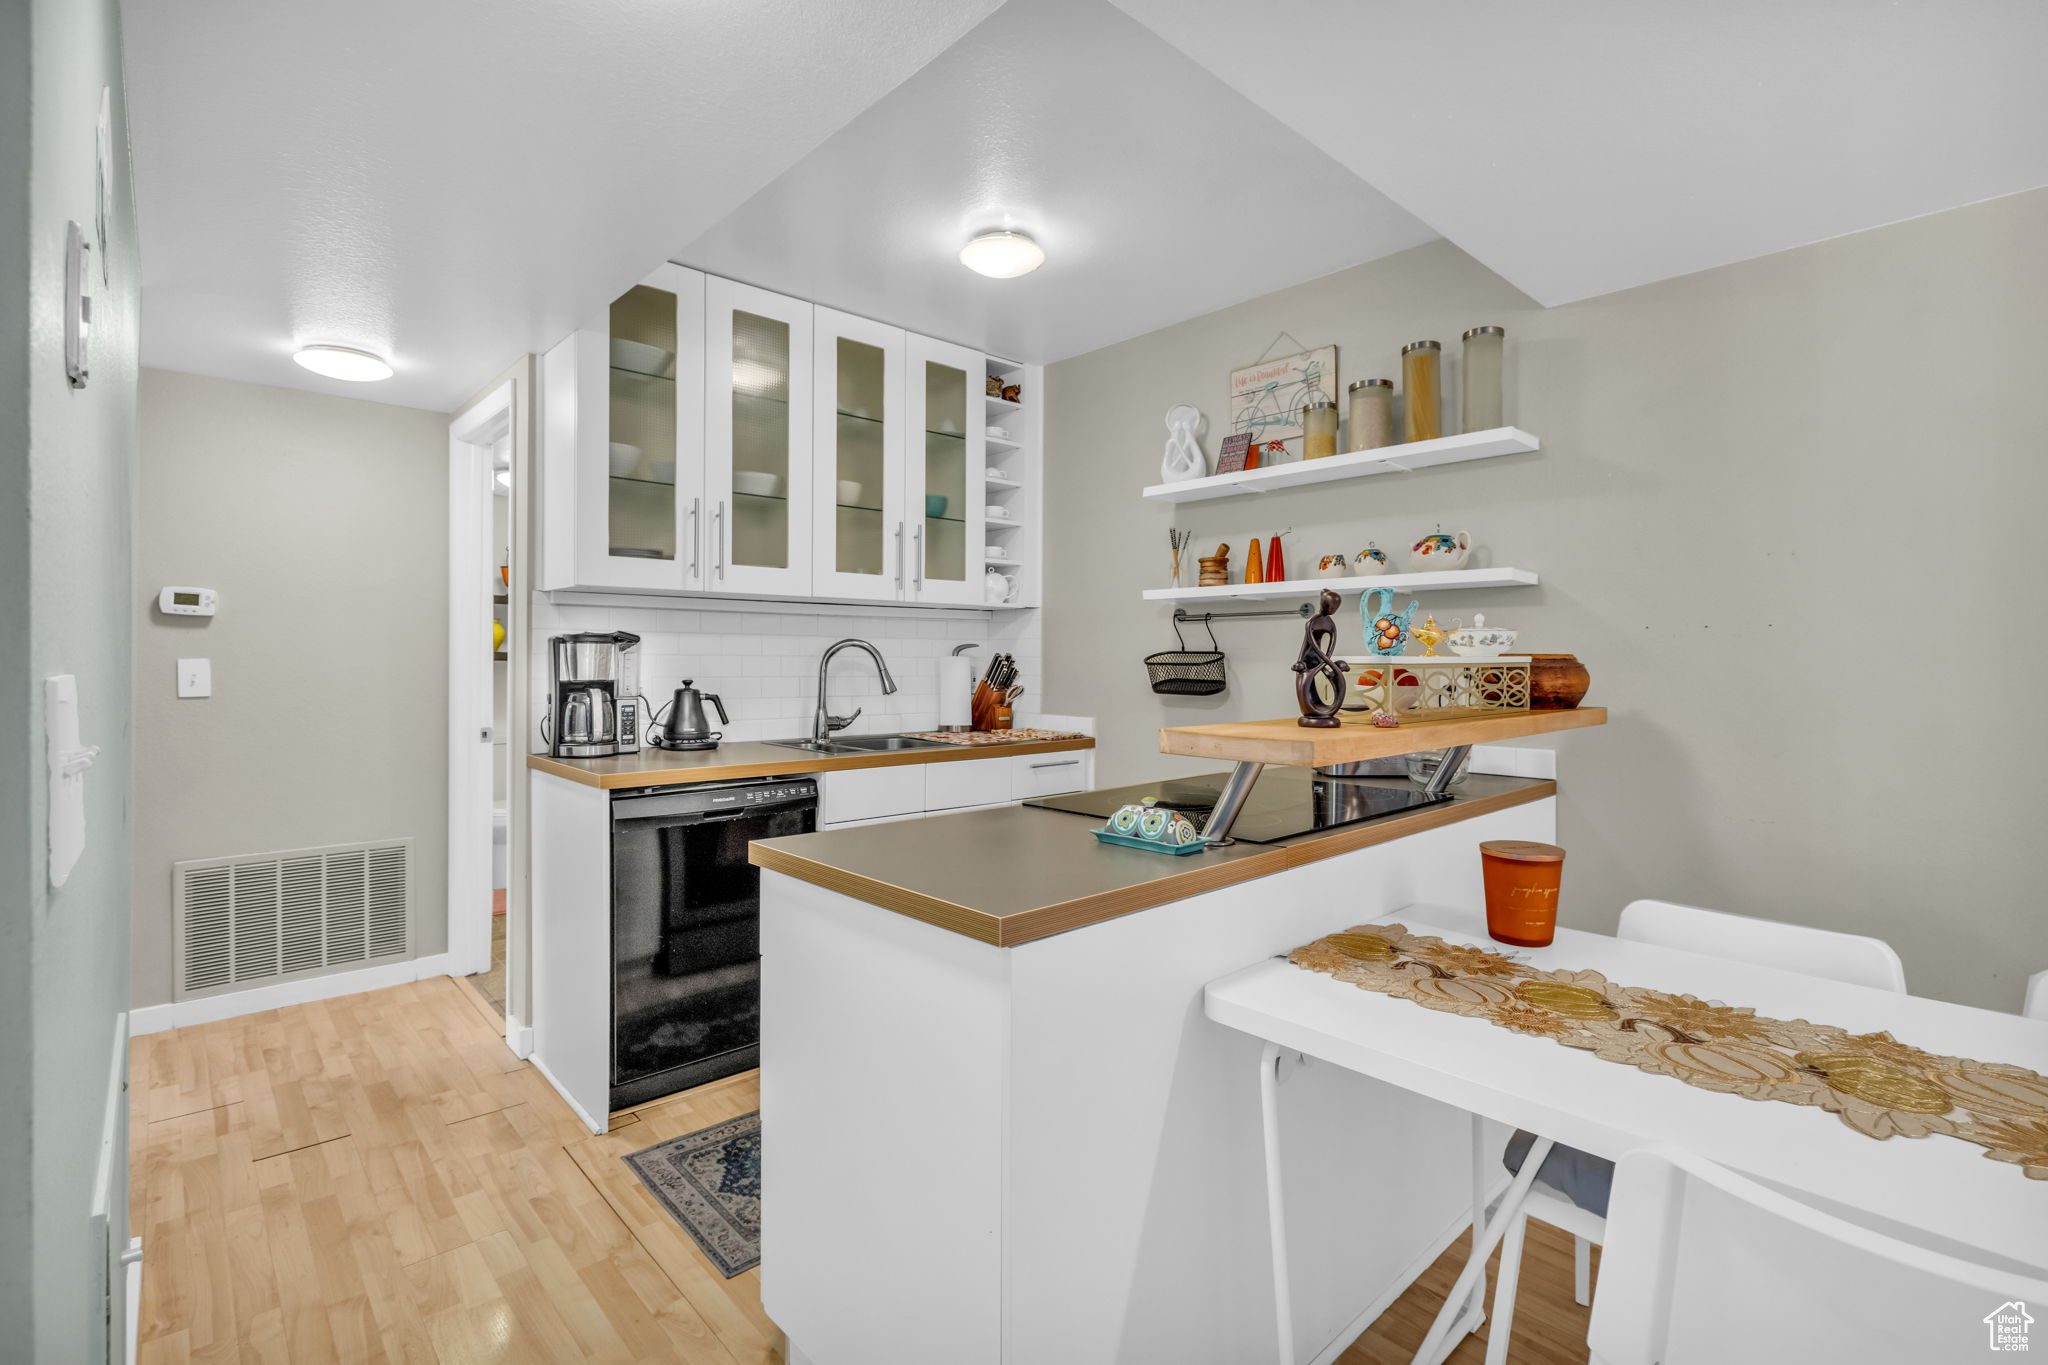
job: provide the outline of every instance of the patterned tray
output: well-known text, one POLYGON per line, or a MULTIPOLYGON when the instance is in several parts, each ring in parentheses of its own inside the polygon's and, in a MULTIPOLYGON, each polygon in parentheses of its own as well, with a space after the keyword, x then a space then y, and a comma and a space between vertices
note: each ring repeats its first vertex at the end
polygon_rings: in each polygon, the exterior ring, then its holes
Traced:
POLYGON ((1082 739, 1087 737, 1078 733, 1026 728, 1006 731, 930 732, 906 732, 907 737, 957 745, 980 746, 1082 739))

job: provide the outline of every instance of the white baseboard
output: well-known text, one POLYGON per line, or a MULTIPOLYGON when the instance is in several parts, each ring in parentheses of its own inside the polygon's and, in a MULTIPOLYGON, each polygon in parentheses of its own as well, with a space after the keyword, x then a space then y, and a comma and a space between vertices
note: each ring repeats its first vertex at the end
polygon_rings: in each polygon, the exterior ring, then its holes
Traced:
POLYGON ((608 1131, 608 1114, 602 1122, 592 1117, 553 1075, 544 1059, 537 1054, 530 1054, 526 1058, 543 1076, 556 1091, 560 1097, 593 1134, 600 1135, 608 1131))
POLYGON ((296 979, 292 981, 132 1010, 129 1016, 130 1036, 140 1036, 294 1005, 318 1001, 450 974, 449 956, 444 953, 344 972, 296 979))
POLYGON ((517 1058, 526 1059, 532 1055, 534 1030, 530 1025, 522 1024, 515 1020, 508 1020, 506 1038, 507 1046, 517 1058))

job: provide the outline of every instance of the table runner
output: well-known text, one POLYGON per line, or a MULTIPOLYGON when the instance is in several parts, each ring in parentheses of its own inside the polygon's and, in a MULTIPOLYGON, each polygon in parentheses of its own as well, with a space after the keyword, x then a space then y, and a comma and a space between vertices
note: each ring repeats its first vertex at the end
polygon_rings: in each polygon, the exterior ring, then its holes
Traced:
POLYGON ((1933 1054, 1896 1040, 1888 1033, 1851 1034, 1834 1026, 1762 1016, 1747 1008, 1610 982, 1596 970, 1536 969, 1482 948, 1409 933, 1401 924, 1366 924, 1320 938, 1289 953, 1289 961, 1367 990, 1397 996, 1434 1010, 1470 1016, 1708 1090, 1827 1109, 1856 1131, 1877 1139, 1943 1134, 1982 1146, 1990 1159, 2017 1164, 2028 1178, 2048 1181, 2048 1078, 2026 1068, 1933 1054))

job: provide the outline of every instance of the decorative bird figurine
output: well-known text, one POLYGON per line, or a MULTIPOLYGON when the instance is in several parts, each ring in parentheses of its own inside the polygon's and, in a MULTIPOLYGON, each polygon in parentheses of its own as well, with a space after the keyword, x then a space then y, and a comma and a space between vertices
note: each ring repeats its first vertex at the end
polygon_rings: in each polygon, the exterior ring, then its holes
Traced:
POLYGON ((1390 657, 1401 653, 1411 635, 1410 621, 1420 602, 1412 599, 1398 615, 1393 610, 1394 593, 1385 587, 1374 589, 1362 595, 1360 608, 1366 644, 1377 656, 1390 657))

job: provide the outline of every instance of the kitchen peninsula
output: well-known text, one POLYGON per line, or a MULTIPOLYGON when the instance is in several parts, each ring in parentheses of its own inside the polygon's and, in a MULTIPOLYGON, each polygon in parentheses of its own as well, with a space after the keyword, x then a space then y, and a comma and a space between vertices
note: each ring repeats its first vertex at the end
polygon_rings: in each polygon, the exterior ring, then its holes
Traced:
MULTIPOLYGON (((1097 843, 1098 815, 1027 807, 956 814, 911 825, 757 841, 749 857, 762 870, 764 1226, 763 1305, 789 1336, 792 1360, 822 1365, 1092 1365, 1155 1360, 1233 1365, 1270 1356, 1272 1311, 1253 1041, 1202 1016, 1203 984, 1347 924, 1393 915, 1415 902, 1480 906, 1479 841, 1554 838, 1556 782, 1477 772, 1443 802, 1272 843, 1242 841, 1181 858, 1097 843)), ((1315 1359, 1368 1324, 1468 1223, 1473 1168, 1466 1114, 1363 1077, 1313 1065, 1290 1073, 1282 1092, 1297 1333, 1315 1359)), ((1326 764, 1603 724, 1606 713, 1593 708, 1377 728, 1354 721, 1313 733, 1283 721, 1162 731, 1161 750, 1256 765, 1326 764)), ((1278 765, 1241 782, 1305 782, 1300 769, 1278 765)), ((1350 780, 1412 793, 1400 778, 1350 780)))

